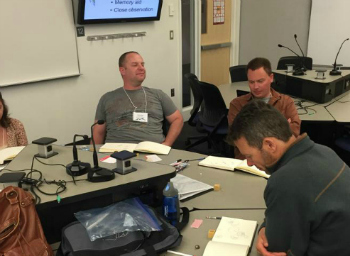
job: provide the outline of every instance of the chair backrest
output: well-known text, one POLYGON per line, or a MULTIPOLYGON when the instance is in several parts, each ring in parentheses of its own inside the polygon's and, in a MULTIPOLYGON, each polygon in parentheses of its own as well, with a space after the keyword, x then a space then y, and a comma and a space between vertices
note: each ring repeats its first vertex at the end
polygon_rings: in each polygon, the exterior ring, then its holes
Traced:
POLYGON ((163 117, 162 128, 163 134, 166 138, 167 135, 170 127, 170 124, 164 115, 163 117))
POLYGON ((230 75, 231 79, 231 82, 247 81, 248 80, 246 70, 247 65, 236 65, 238 66, 233 66, 229 68, 230 75))
POLYGON ((236 91, 237 97, 239 97, 245 95, 249 93, 249 91, 241 90, 237 89, 236 91))
POLYGON ((184 76, 189 82, 190 87, 193 94, 194 99, 193 108, 191 111, 191 113, 192 115, 195 111, 196 110, 198 111, 202 103, 203 99, 202 93, 200 88, 199 87, 199 81, 196 75, 195 75, 191 73, 187 73, 189 74, 185 74, 184 76))
POLYGON ((300 62, 302 58, 306 69, 311 70, 312 70, 313 59, 309 57, 288 56, 286 56, 280 58, 278 63, 277 70, 287 70, 287 68, 286 64, 293 64, 297 66, 300 66, 300 62))
POLYGON ((220 122, 223 115, 227 115, 227 110, 225 102, 219 90, 215 85, 208 83, 200 81, 199 83, 203 96, 203 106, 204 106, 200 113, 199 118, 200 122, 204 124, 210 126, 214 126, 218 124, 218 122, 220 122))
POLYGON ((195 75, 191 73, 187 73, 189 74, 185 74, 184 76, 188 81, 193 95, 194 101, 192 110, 190 111, 191 115, 188 121, 188 124, 195 127, 198 119, 197 114, 202 106, 203 98, 202 92, 199 85, 199 81, 196 75, 195 75))

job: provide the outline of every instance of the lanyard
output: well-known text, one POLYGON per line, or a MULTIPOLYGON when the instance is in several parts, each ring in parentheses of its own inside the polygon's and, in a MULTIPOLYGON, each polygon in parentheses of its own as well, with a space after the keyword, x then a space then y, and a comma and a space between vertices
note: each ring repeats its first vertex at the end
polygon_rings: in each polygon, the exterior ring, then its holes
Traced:
MULTIPOLYGON (((130 102, 134 108, 134 112, 135 112, 137 108, 134 104, 124 88, 123 86, 123 89, 130 102)), ((141 87, 143 90, 145 98, 145 113, 147 113, 147 100, 145 91, 143 87, 141 87)))

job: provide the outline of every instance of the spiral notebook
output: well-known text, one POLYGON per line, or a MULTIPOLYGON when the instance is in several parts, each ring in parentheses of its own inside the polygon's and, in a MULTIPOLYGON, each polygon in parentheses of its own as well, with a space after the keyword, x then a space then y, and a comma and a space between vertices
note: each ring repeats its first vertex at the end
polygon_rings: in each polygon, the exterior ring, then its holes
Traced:
POLYGON ((214 256, 218 255, 223 256, 229 256, 233 255, 238 256, 247 256, 251 249, 257 228, 257 221, 251 220, 238 219, 236 218, 222 217, 222 218, 212 240, 213 241, 209 241, 205 249, 203 256, 214 256))

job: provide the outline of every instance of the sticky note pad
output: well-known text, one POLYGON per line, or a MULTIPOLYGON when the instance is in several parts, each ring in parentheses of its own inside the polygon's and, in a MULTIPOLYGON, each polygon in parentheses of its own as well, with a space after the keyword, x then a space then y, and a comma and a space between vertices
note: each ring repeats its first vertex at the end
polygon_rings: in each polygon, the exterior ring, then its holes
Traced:
POLYGON ((208 232, 208 238, 211 239, 212 239, 214 235, 216 230, 214 229, 210 229, 208 232))
POLYGON ((221 189, 221 185, 219 184, 214 184, 214 191, 219 191, 221 189))
POLYGON ((204 220, 196 219, 195 219, 191 226, 191 228, 199 228, 201 225, 203 221, 204 220))

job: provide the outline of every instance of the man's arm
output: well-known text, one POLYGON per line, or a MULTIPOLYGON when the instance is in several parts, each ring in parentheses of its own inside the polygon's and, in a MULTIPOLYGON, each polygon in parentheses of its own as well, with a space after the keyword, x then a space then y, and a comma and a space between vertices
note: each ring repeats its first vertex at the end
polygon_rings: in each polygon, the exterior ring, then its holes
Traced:
POLYGON ((297 137, 300 135, 300 129, 301 121, 299 117, 298 113, 293 100, 292 98, 289 98, 288 102, 286 106, 285 112, 285 116, 289 122, 290 123, 290 127, 294 136, 297 137))
POLYGON ((169 130, 165 139, 163 143, 162 144, 170 146, 172 146, 172 145, 180 133, 182 129, 183 125, 183 119, 182 115, 179 110, 176 110, 174 113, 166 117, 167 120, 170 124, 169 130))
MULTIPOLYGON (((101 125, 98 124, 93 127, 93 137, 96 145, 97 144, 104 144, 106 132, 106 125, 105 123, 101 125)), ((99 120, 95 120, 95 124, 97 121, 99 120)))
POLYGON ((269 179, 264 192, 265 203, 267 208, 265 212, 266 227, 264 232, 268 241, 268 250, 271 252, 285 252, 289 251, 295 255, 305 255, 310 241, 310 220, 313 210, 313 198, 310 194, 309 190, 306 186, 302 186, 300 180, 306 180, 308 172, 296 174, 291 171, 293 167, 293 161, 291 161, 286 165, 277 171, 276 175, 272 175, 269 179), (284 172, 284 176, 278 175, 284 172))
POLYGON ((229 127, 231 126, 235 118, 240 111, 242 107, 239 105, 237 100, 233 99, 230 103, 229 111, 228 114, 227 119, 228 117, 228 123, 229 127))

